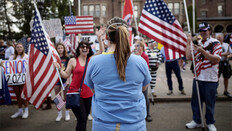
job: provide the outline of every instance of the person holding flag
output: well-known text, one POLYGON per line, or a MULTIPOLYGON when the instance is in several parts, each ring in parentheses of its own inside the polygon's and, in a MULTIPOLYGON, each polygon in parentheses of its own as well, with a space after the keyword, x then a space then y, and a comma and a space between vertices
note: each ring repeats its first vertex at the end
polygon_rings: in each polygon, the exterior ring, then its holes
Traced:
MULTIPOLYGON (((71 58, 68 63, 66 70, 61 70, 61 66, 58 63, 54 62, 54 66, 59 69, 60 74, 62 78, 66 79, 70 77, 72 73, 72 81, 68 90, 67 93, 74 93, 79 92, 79 88, 81 87, 82 79, 83 76, 85 75, 84 72, 85 67, 92 56, 101 54, 103 51, 104 46, 102 40, 103 36, 105 33, 105 27, 101 27, 100 29, 96 31, 96 34, 98 38, 99 42, 100 50, 96 53, 94 55, 90 45, 92 44, 88 41, 84 40, 80 41, 76 50, 76 54, 75 58, 71 58)), ((77 123, 76 128, 77 131, 86 131, 87 118, 90 113, 91 105, 91 101, 93 94, 93 93, 87 85, 83 83, 80 93, 80 107, 76 108, 72 108, 72 110, 77 119, 77 123)))
POLYGON ((195 63, 195 67, 196 75, 194 79, 193 80, 193 84, 192 99, 191 104, 193 115, 193 120, 190 122, 186 124, 186 127, 190 129, 201 127, 204 121, 201 118, 200 112, 201 110, 199 106, 204 102, 205 102, 206 106, 206 113, 205 115, 207 127, 208 127, 209 131, 215 131, 217 130, 214 124, 215 123, 214 116, 214 110, 216 99, 216 92, 218 85, 218 72, 219 64, 221 57, 222 49, 221 45, 219 41, 211 37, 210 36, 210 26, 208 23, 204 22, 200 24, 199 25, 199 32, 203 39, 198 42, 194 43, 193 48, 194 57, 192 57, 190 44, 192 40, 191 36, 189 36, 188 43, 186 51, 186 58, 189 60, 193 60, 195 63), (199 97, 197 91, 197 89, 198 91, 196 83, 197 85, 198 83, 199 91, 199 97), (200 100, 197 99, 200 98, 200 100))

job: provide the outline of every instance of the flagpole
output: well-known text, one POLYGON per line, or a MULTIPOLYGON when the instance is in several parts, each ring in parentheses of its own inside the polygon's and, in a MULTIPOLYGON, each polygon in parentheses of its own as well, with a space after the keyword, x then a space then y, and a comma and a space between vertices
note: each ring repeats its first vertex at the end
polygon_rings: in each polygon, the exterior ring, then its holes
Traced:
MULTIPOLYGON (((202 130, 204 130, 204 126, 203 115, 201 104, 199 89, 199 87, 197 77, 195 66, 195 58, 193 52, 193 44, 191 40, 191 46, 190 44, 191 48, 191 52, 193 60, 192 63, 193 61, 193 66, 195 78, 196 84, 197 93, 199 106, 200 114, 202 125, 202 130)), ((191 33, 189 21, 187 8, 186 4, 186 0, 183 0, 184 4, 186 17, 187 21, 188 31, 189 35, 191 35, 191 33)))
POLYGON ((192 11, 193 15, 193 34, 195 34, 195 0, 193 0, 193 6, 192 10, 193 12, 192 11))
POLYGON ((137 21, 135 17, 134 12, 133 0, 131 0, 133 12, 133 17, 135 22, 136 30, 136 31, 138 34, 139 36, 138 28, 137 21))
POLYGON ((78 0, 78 16, 81 16, 81 13, 80 6, 81 8, 80 3, 81 3, 80 0, 78 0))
MULTIPOLYGON (((34 5, 35 9, 38 13, 38 17, 40 22, 41 22, 42 29, 44 30, 44 29, 41 17, 40 16, 40 12, 39 12, 35 2, 34 0, 34 5)), ((65 88, 64 88, 62 80, 58 70, 58 68, 56 68, 56 71, 58 76, 63 90, 65 90, 65 88)), ((52 53, 52 58, 54 62, 56 61, 52 53)), ((48 44, 48 46, 50 46, 48 42, 47 37, 45 37, 48 44)), ((50 47, 49 50, 50 52, 50 47)))

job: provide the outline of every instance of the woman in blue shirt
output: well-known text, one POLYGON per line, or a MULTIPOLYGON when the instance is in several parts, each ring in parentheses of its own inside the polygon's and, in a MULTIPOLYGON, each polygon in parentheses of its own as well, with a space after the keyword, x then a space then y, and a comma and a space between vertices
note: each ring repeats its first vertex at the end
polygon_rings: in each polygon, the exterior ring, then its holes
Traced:
POLYGON ((91 88, 95 93, 92 99, 92 108, 93 122, 92 131, 100 131, 105 130, 109 131, 114 130, 119 130, 136 131, 134 130, 145 131, 146 129, 146 124, 145 120, 146 114, 146 110, 145 99, 142 91, 146 89, 151 79, 148 67, 144 59, 140 57, 135 55, 131 55, 129 41, 129 35, 126 22, 122 18, 115 17, 108 22, 107 33, 107 39, 110 43, 108 53, 104 53, 100 55, 92 57, 88 65, 88 66, 85 78, 85 84, 91 88))

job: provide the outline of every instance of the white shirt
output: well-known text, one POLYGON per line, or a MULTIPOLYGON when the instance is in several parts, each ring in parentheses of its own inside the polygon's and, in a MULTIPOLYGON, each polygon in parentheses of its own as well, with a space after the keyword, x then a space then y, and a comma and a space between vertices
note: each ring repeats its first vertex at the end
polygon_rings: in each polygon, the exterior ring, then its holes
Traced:
MULTIPOLYGON (((206 58, 205 57, 203 61, 200 61, 200 57, 201 53, 195 51, 195 55, 194 53, 195 59, 195 67, 197 75, 197 80, 211 82, 217 82, 218 80, 218 71, 219 63, 215 64, 213 64, 206 58)), ((221 56, 222 50, 220 42, 216 39, 212 38, 208 38, 206 42, 202 43, 202 41, 200 41, 200 45, 203 47, 206 47, 211 43, 213 42, 218 43, 214 45, 213 48, 212 52, 209 53, 220 58, 221 60, 221 56)), ((208 50, 207 52, 209 52, 208 50)))
MULTIPOLYGON (((224 43, 223 41, 222 46, 222 53, 227 53, 227 52, 231 54, 232 52, 231 48, 228 43, 224 43)), ((226 59, 226 57, 224 56, 222 56, 221 61, 225 61, 226 59)))
MULTIPOLYGON (((23 58, 22 58, 19 54, 15 60, 20 60, 21 59, 28 60, 29 58, 27 54, 25 54, 23 58)), ((14 60, 14 56, 10 56, 9 60, 14 60)))
POLYGON ((5 59, 8 60, 12 54, 13 56, 14 54, 14 47, 11 46, 9 47, 5 50, 5 59))

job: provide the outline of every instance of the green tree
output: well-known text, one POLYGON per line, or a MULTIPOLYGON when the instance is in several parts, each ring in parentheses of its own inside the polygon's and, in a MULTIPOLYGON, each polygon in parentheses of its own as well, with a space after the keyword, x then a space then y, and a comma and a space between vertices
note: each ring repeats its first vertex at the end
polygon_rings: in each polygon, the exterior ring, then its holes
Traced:
MULTIPOLYGON (((190 7, 189 5, 187 9, 188 11, 189 22, 190 24, 191 32, 193 32, 192 28, 193 30, 193 15, 192 8, 193 8, 191 4, 190 7)), ((195 25, 196 23, 195 30, 196 30, 198 26, 197 25, 197 17, 196 6, 195 9, 195 25)))

